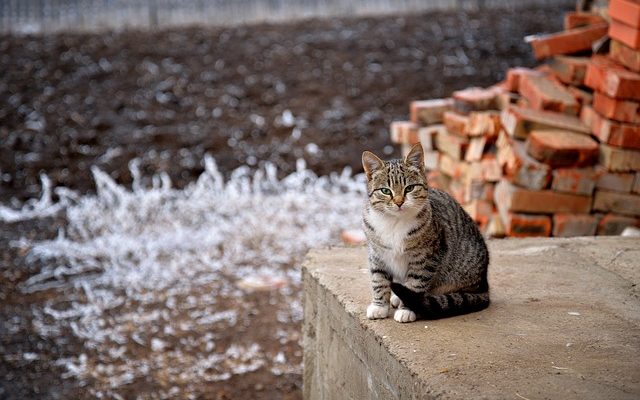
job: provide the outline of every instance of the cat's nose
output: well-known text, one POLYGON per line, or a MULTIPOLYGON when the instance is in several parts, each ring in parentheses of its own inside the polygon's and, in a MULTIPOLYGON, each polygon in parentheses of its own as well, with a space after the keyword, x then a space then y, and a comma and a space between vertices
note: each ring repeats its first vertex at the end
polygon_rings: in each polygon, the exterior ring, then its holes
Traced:
POLYGON ((404 199, 402 198, 394 198, 394 202, 398 207, 399 208, 401 207, 404 202, 404 199))

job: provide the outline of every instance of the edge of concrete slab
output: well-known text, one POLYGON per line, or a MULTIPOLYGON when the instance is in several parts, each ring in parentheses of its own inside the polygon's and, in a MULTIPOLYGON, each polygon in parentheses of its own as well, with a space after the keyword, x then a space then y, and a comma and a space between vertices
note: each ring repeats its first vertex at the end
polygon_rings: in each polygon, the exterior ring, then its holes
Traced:
POLYGON ((492 261, 489 274, 492 299, 492 306, 482 312, 439 320, 400 324, 390 319, 373 321, 367 320, 364 313, 370 294, 365 248, 336 248, 311 250, 303 266, 303 278, 305 291, 304 358, 304 396, 308 399, 353 398, 561 398, 637 398, 640 394, 640 307, 638 283, 640 279, 640 241, 636 238, 594 238, 548 239, 512 239, 489 242, 492 261))

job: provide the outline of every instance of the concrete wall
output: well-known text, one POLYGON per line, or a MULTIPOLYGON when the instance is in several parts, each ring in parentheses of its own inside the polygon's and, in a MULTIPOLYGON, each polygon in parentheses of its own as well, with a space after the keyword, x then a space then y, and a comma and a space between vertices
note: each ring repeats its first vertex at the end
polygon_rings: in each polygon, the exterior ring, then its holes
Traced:
POLYGON ((492 288, 492 305, 486 310, 472 314, 439 320, 400 324, 390 319, 371 321, 364 316, 370 295, 365 248, 338 248, 311 251, 303 267, 304 293, 304 399, 414 399, 475 398, 498 399, 515 398, 600 399, 640 399, 640 369, 637 362, 640 356, 640 243, 637 238, 599 237, 566 239, 515 239, 489 242, 492 260, 489 277, 492 288))

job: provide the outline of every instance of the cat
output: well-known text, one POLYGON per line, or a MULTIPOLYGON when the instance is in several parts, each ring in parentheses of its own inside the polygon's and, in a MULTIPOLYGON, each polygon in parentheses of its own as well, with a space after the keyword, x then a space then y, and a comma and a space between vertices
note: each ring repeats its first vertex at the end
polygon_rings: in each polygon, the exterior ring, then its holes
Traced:
POLYGON ((447 193, 429 186, 426 178, 423 150, 421 144, 415 144, 404 160, 383 161, 370 151, 363 152, 362 161, 367 181, 368 198, 365 204, 363 215, 363 226, 367 239, 368 257, 374 301, 367 307, 366 316, 370 319, 386 318, 390 310, 389 304, 397 308, 393 318, 399 322, 413 322, 418 318, 433 319, 479 311, 489 306, 489 287, 487 277, 489 261, 489 253, 483 237, 475 223, 456 201, 447 193))

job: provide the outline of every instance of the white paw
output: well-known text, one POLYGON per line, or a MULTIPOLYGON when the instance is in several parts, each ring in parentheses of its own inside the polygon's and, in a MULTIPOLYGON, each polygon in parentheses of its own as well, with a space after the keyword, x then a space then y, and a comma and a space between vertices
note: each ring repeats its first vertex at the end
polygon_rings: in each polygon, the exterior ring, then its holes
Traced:
POLYGON ((402 302, 400 298, 397 295, 393 294, 392 293, 390 300, 391 305, 395 308, 398 308, 402 306, 402 302))
POLYGON ((412 322, 416 320, 416 314, 412 311, 408 309, 399 309, 395 311, 394 315, 394 319, 395 321, 403 323, 412 322))
POLYGON ((389 311, 389 307, 387 306, 382 306, 375 304, 371 303, 367 308, 367 318, 370 319, 379 319, 386 318, 388 315, 389 311))

